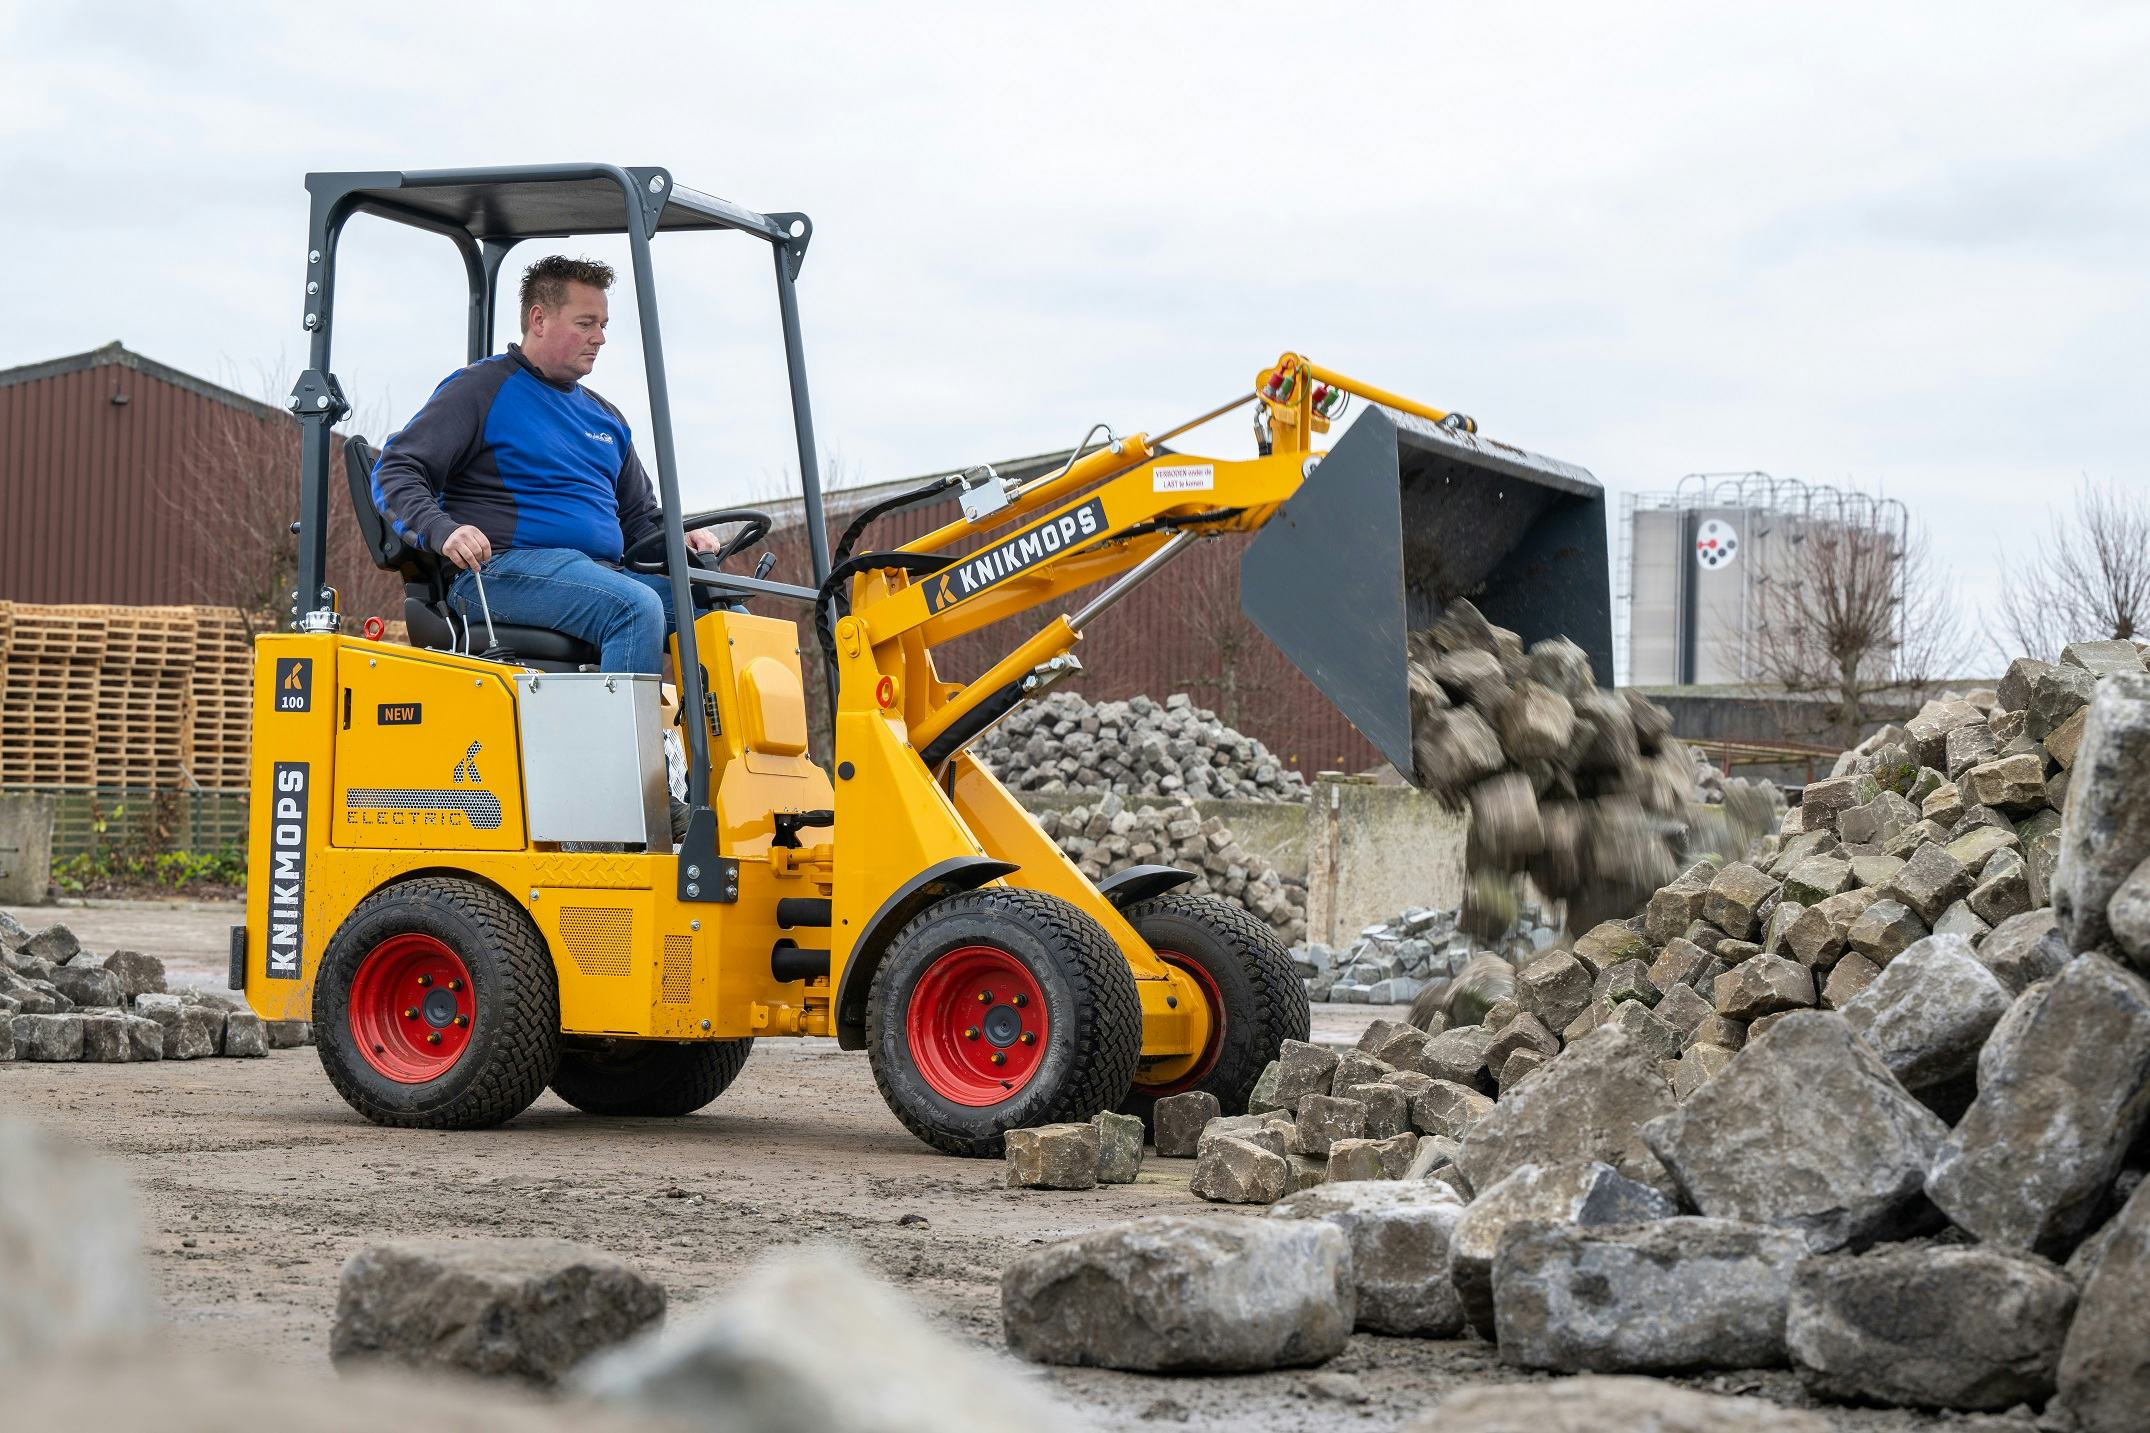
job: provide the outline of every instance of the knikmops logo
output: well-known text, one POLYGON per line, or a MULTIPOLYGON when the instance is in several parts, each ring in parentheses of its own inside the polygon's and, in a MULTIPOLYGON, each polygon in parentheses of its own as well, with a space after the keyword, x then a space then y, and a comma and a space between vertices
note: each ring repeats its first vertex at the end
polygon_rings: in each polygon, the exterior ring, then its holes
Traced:
POLYGON ((1038 562, 1072 548, 1104 531, 1105 523, 1102 500, 1093 498, 1072 510, 954 564, 951 568, 928 579, 925 588, 929 610, 935 612, 968 598, 1028 569, 1038 562))

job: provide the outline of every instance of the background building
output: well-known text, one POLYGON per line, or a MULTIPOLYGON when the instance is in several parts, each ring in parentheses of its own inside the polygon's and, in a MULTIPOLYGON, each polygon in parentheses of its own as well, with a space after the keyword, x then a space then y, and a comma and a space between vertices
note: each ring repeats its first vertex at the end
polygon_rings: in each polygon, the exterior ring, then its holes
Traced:
POLYGON ((1908 513, 1899 501, 1752 472, 1688 475, 1670 492, 1623 495, 1615 570, 1615 648, 1621 684, 1642 687, 1768 683, 1777 679, 1765 627, 1774 619, 1781 622, 1784 603, 1772 585, 1808 580, 1800 549, 1811 534, 1850 532, 1900 556, 1908 538, 1908 513))

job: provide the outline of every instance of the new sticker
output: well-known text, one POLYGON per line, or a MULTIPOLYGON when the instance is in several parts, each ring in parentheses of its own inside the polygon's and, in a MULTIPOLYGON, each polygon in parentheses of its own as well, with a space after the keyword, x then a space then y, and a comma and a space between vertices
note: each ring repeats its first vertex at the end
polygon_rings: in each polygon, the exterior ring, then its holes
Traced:
POLYGON ((1185 464, 1153 468, 1153 491, 1159 493, 1178 492, 1211 491, 1215 485, 1214 464, 1185 464))

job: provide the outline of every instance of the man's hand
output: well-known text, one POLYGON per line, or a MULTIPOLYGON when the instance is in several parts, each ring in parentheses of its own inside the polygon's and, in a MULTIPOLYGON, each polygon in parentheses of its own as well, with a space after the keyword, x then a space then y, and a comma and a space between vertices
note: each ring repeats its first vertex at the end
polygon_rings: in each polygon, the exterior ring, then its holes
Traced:
POLYGON ((441 553, 457 566, 474 571, 492 556, 492 547, 484 533, 473 525, 463 525, 454 530, 442 545, 441 553))
POLYGON ((721 545, 713 529, 702 528, 685 533, 685 545, 690 552, 715 552, 721 545))

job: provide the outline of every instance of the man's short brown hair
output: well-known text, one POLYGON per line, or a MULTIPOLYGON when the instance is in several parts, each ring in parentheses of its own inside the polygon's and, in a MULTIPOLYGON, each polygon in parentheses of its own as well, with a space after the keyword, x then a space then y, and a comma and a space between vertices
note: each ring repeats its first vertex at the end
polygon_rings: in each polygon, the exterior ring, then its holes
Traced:
POLYGON ((608 291, 614 280, 614 270, 608 264, 587 258, 571 258, 561 255, 552 255, 536 261, 525 269, 520 288, 520 321, 523 329, 527 331, 530 311, 535 304, 556 310, 567 302, 569 283, 580 283, 608 291))

